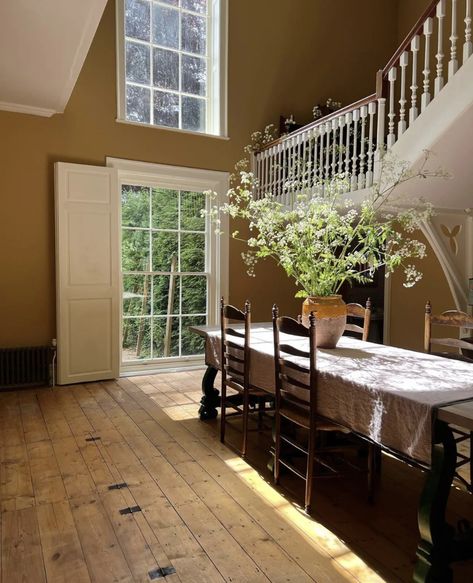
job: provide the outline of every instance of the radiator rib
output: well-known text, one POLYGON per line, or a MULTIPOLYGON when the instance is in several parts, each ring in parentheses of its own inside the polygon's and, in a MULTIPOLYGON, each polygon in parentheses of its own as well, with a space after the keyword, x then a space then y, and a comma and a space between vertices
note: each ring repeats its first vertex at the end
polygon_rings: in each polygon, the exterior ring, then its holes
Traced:
POLYGON ((11 388, 16 388, 30 386, 47 385, 50 381, 50 367, 52 352, 51 348, 47 346, 37 346, 35 347, 7 348, 0 349, 0 389, 11 388))

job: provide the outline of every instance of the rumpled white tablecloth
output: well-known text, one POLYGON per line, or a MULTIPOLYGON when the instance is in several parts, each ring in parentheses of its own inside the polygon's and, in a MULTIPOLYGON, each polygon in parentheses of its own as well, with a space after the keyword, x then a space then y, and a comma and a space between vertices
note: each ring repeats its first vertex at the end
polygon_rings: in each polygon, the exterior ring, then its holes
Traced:
MULTIPOLYGON (((317 368, 319 372, 318 395, 318 409, 320 414, 350 429, 368 437, 377 443, 424 464, 430 465, 433 415, 437 407, 453 402, 473 398, 473 365, 466 363, 383 345, 366 342, 343 336, 335 349, 317 349, 317 368)), ((250 380, 252 384, 273 393, 275 382, 274 378, 273 339, 271 325, 252 325, 250 380)), ((206 328, 206 363, 220 370, 220 331, 214 328, 206 328)), ((308 339, 299 339, 291 343, 308 348, 308 339)), ((308 366, 308 362, 303 359, 297 361, 308 366)))

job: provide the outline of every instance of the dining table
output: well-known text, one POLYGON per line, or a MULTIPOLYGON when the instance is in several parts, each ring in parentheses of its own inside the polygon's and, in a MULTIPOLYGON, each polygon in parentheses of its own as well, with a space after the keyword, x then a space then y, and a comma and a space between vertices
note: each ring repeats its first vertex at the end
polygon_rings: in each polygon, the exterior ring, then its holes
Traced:
MULTIPOLYGON (((448 583, 453 581, 451 564, 458 560, 473 559, 473 529, 462 524, 461 532, 447 523, 445 514, 449 495, 456 468, 457 452, 454 428, 459 426, 473 432, 473 366, 469 363, 382 344, 363 341, 343 335, 334 349, 318 348, 316 356, 318 380, 317 385, 318 413, 328 419, 376 444, 399 459, 426 470, 426 481, 419 501, 418 518, 420 538, 413 578, 417 582, 437 582, 448 583)), ((199 411, 202 421, 217 417, 220 402, 219 390, 213 386, 221 364, 220 326, 194 326, 189 329, 204 338, 206 368, 202 381, 203 395, 199 411)), ((273 332, 272 323, 257 323, 251 325, 250 340, 250 384, 272 394, 275 390, 273 332)), ((282 340, 304 350, 308 350, 308 338, 289 337, 282 340)), ((299 359, 300 366, 310 366, 304 359, 299 359)))

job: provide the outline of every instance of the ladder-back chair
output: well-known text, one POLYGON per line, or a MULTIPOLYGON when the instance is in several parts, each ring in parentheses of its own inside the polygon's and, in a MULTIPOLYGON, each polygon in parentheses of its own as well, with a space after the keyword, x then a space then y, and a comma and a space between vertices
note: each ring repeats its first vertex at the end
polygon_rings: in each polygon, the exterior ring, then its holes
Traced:
MULTIPOLYGON (((305 481, 305 511, 310 514, 311 508, 313 482, 316 465, 325 470, 325 476, 347 475, 334 468, 331 462, 323 457, 324 453, 332 454, 354 448, 352 444, 330 447, 326 447, 318 443, 322 433, 346 431, 343 427, 320 416, 317 411, 317 400, 318 382, 316 364, 316 319, 313 312, 310 317, 308 330, 302 323, 288 317, 279 317, 278 308, 273 306, 274 357, 276 394, 275 414, 274 483, 279 484, 281 468, 283 466, 305 481), (306 460, 305 472, 296 467, 283 451, 291 449, 304 453, 306 460), (289 428, 302 427, 308 433, 307 446, 300 443, 284 430, 283 424, 289 428), (294 341, 305 337, 308 341, 305 347, 296 347, 285 342, 281 344, 281 334, 292 336, 294 341), (306 366, 297 363, 297 359, 306 359, 306 366), (300 396, 295 396, 294 391, 298 392, 300 396)), ((369 493, 371 498, 374 481, 374 446, 370 444, 368 457, 369 493)))
POLYGON ((364 341, 368 341, 371 319, 371 299, 368 297, 365 307, 358 303, 347 303, 347 317, 359 320, 362 320, 362 326, 353 322, 347 322, 345 328, 345 332, 353 332, 361 335, 361 339, 364 341))
POLYGON ((242 430, 243 436, 240 454, 245 457, 247 452, 248 430, 248 422, 250 410, 250 404, 258 404, 259 422, 260 426, 262 412, 266 402, 274 400, 271 394, 251 386, 249 374, 250 367, 251 306, 249 301, 245 302, 244 312, 233 306, 225 304, 222 297, 221 302, 221 415, 220 437, 221 442, 225 444, 225 435, 227 418, 235 416, 242 416, 243 425, 242 430), (240 398, 234 399, 227 394, 228 387, 236 391, 240 398), (226 408, 234 409, 232 413, 227 414, 226 408), (235 323, 243 326, 235 327, 235 323))
MULTIPOLYGON (((456 328, 460 336, 461 329, 473 329, 473 317, 464 312, 457 310, 448 310, 439 315, 432 314, 432 307, 429 300, 425 307, 424 346, 424 351, 428 353, 447 358, 467 362, 473 364, 473 358, 469 357, 462 353, 462 350, 473 351, 473 345, 465 340, 460 338, 440 338, 432 337, 432 326, 456 328), (433 347, 455 348, 457 352, 439 351, 431 351, 433 347)), ((472 458, 473 446, 473 433, 465 431, 459 428, 453 428, 457 444, 464 442, 469 442, 469 456, 459 451, 457 452, 456 477, 471 492, 473 492, 473 462, 472 458), (469 464, 469 482, 457 471, 462 467, 469 464)))

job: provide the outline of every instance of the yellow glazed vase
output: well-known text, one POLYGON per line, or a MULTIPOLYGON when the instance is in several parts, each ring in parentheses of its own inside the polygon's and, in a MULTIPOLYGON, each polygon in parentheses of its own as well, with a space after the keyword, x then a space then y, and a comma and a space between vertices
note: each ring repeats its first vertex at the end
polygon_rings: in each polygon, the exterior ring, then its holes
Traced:
POLYGON ((341 295, 332 295, 324 297, 317 296, 306 298, 302 306, 302 322, 305 326, 309 327, 309 317, 311 312, 315 312, 316 316, 316 343, 319 348, 335 348, 345 329, 347 314, 346 304, 343 300, 341 295))

